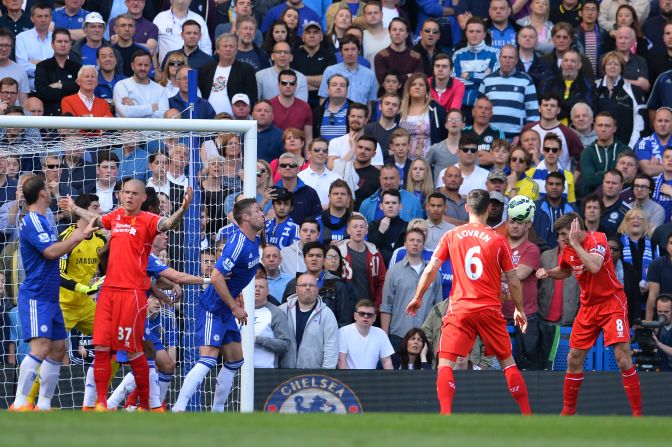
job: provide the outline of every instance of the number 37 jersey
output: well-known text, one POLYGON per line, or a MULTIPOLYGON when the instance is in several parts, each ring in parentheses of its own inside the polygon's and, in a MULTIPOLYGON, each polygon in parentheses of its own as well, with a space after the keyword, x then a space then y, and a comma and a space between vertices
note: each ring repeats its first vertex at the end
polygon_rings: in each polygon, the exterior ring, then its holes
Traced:
POLYGON ((507 272, 514 270, 511 248, 507 240, 489 227, 481 224, 470 223, 455 228, 444 234, 432 256, 443 263, 449 258, 453 267, 453 285, 450 297, 450 307, 453 313, 471 312, 486 308, 501 308, 500 296, 502 271, 507 272))

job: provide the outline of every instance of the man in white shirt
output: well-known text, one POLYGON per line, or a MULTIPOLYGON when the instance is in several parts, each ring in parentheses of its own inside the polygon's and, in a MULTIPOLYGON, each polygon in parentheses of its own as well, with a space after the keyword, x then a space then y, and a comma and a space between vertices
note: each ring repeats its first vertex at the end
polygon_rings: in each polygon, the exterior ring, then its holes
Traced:
POLYGON ((337 368, 342 369, 376 369, 378 362, 381 362, 383 369, 393 369, 391 357, 395 352, 386 334, 382 329, 372 326, 376 319, 376 311, 374 302, 365 299, 357 302, 354 314, 355 322, 339 329, 339 354, 337 368))
POLYGON ((363 38, 362 45, 364 57, 371 63, 371 70, 375 72, 374 59, 377 53, 386 48, 391 44, 391 39, 387 28, 383 26, 383 15, 381 5, 377 2, 372 3, 367 3, 364 7, 364 16, 367 26, 363 33, 363 38))
POLYGON ((188 20, 194 20, 201 26, 201 38, 199 42, 199 48, 208 55, 212 54, 212 43, 210 39, 206 22, 199 14, 188 9, 192 0, 172 0, 172 4, 170 9, 157 14, 153 22, 159 29, 159 41, 158 39, 159 50, 158 55, 159 63, 163 64, 163 59, 168 52, 182 48, 184 44, 181 34, 182 32, 182 25, 188 20))
MULTIPOLYGON (((274 62, 272 66, 256 72, 256 79, 259 98, 269 100, 279 95, 279 90, 278 85, 279 81, 278 77, 281 71, 290 69, 290 64, 293 58, 291 47, 288 43, 283 41, 274 43, 271 59, 274 62)), ((296 70, 294 70, 297 76, 296 83, 295 97, 307 102, 308 100, 308 88, 307 81, 304 75, 296 70)))
MULTIPOLYGON (((486 189, 486 183, 489 171, 476 165, 476 161, 478 158, 478 142, 475 137, 470 134, 463 134, 460 139, 458 155, 458 162, 454 166, 458 167, 462 175, 463 181, 458 193, 464 197, 473 189, 486 189)), ((440 172, 439 179, 435 187, 440 188, 444 186, 443 178, 446 168, 440 172)))
POLYGON ((52 16, 52 10, 46 5, 36 4, 31 9, 31 18, 34 28, 19 33, 16 37, 16 62, 22 66, 28 76, 31 91, 35 91, 34 81, 35 75, 35 70, 38 63, 53 56, 54 52, 51 42, 51 33, 50 28, 52 16))
POLYGON ((309 144, 308 149, 311 164, 297 175, 305 184, 315 189, 318 194, 323 210, 329 209, 329 189, 332 182, 341 177, 326 168, 328 145, 327 141, 321 138, 316 138, 309 144))
MULTIPOLYGON (((329 147, 327 167, 333 170, 334 160, 340 159, 346 162, 353 159, 357 141, 364 133, 364 127, 368 120, 369 110, 367 106, 363 104, 354 102, 349 105, 347 117, 349 132, 342 136, 333 139, 329 141, 329 147)), ((370 164, 379 167, 383 165, 384 161, 380 145, 376 143, 376 150, 370 164)))
POLYGON ((159 84, 149 79, 149 75, 151 64, 151 57, 148 52, 140 50, 133 54, 131 61, 133 76, 118 82, 114 88, 114 101, 116 112, 119 117, 138 118, 152 117, 161 119, 169 107, 167 95, 165 89, 159 84))
POLYGON ((94 192, 99 197, 100 209, 104 212, 108 212, 115 208, 116 202, 114 195, 114 189, 117 179, 119 168, 119 159, 116 154, 109 152, 103 152, 98 158, 98 163, 96 169, 96 180, 94 192))

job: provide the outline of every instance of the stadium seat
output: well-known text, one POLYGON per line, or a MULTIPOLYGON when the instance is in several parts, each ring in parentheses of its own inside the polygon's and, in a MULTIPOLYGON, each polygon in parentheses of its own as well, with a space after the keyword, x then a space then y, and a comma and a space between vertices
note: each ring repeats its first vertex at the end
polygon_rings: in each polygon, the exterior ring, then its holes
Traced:
MULTIPOLYGON (((552 366, 552 370, 557 371, 565 371, 567 368, 567 356, 569 352, 569 339, 571 332, 571 327, 561 327, 558 341, 552 366)), ((595 369, 595 347, 588 352, 588 353, 584 362, 584 370, 591 371, 595 369)))

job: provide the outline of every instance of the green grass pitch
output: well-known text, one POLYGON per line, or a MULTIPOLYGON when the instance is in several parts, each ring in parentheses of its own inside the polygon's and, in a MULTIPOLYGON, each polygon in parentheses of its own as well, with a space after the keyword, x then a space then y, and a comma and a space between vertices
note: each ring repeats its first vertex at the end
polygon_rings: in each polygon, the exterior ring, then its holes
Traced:
POLYGON ((440 446, 479 447, 485 446, 532 447, 554 446, 581 447, 669 446, 672 429, 672 422, 669 418, 585 417, 562 418, 558 416, 535 416, 526 418, 508 415, 461 414, 449 417, 427 414, 373 413, 361 415, 282 415, 258 413, 250 414, 219 414, 201 413, 193 414, 83 413, 76 411, 57 411, 49 413, 0 414, 0 445, 22 447, 44 446, 55 447, 159 446, 164 447, 252 446, 325 447, 335 446, 378 447, 440 446))

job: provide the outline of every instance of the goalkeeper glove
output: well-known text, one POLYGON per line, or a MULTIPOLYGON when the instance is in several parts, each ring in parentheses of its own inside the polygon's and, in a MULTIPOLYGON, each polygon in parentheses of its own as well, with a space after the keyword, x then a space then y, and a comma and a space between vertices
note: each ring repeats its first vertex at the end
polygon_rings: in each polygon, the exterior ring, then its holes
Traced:
POLYGON ((105 278, 104 275, 91 285, 89 286, 83 284, 77 283, 75 287, 75 291, 82 294, 93 295, 97 293, 105 278))

